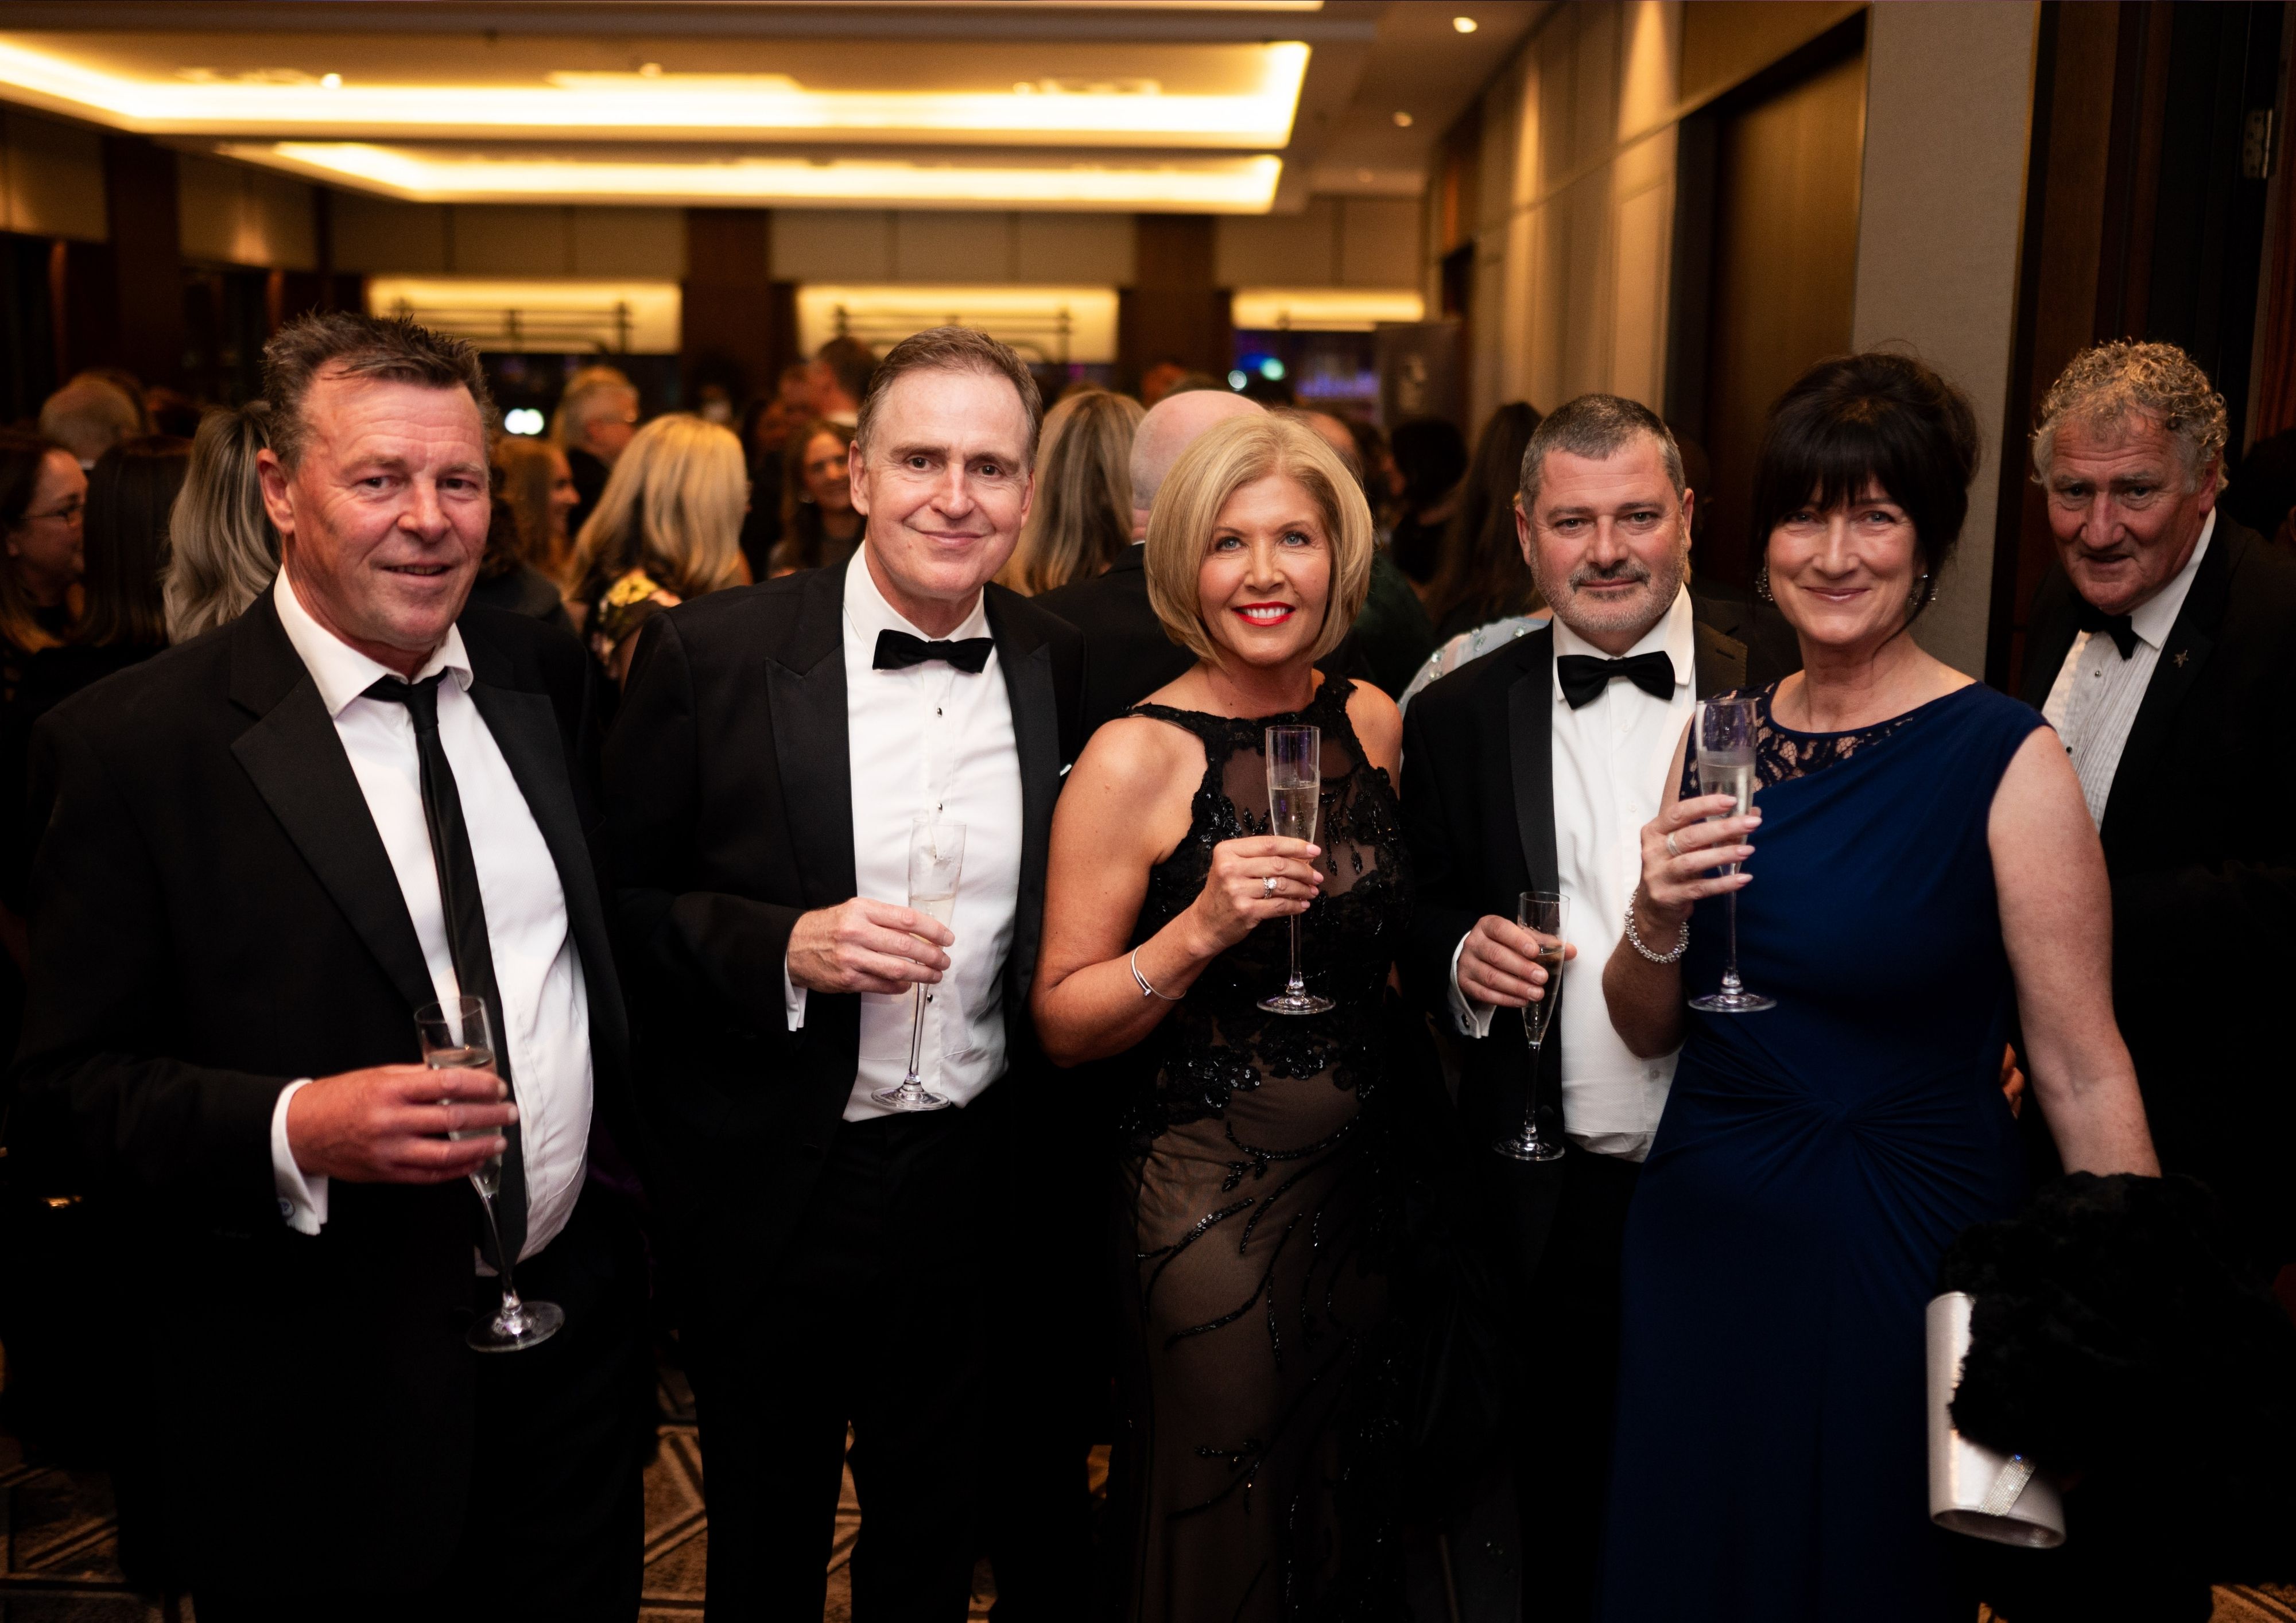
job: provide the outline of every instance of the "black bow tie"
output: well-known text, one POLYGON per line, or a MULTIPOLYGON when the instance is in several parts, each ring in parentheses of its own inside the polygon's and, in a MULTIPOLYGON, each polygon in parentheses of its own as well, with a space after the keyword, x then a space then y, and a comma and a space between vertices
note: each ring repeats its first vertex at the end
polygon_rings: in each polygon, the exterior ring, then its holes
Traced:
POLYGON ((2080 630, 2095 635, 2100 633, 2109 634, 2124 660, 2133 654, 2139 639, 2133 628, 2131 617, 2127 614, 2109 616, 2084 599, 2078 599, 2077 623, 2080 630))
POLYGON ((971 675, 982 671, 994 647, 993 638, 985 637, 949 641, 926 641, 895 629, 882 630, 874 652, 873 668, 881 670, 906 668, 934 660, 945 661, 971 675))
POLYGON ((1613 660, 1568 654, 1555 660, 1558 679, 1565 700, 1574 710, 1592 701, 1614 677, 1624 677, 1654 698, 1669 701, 1677 680, 1670 657, 1663 652, 1653 652, 1628 658, 1613 660))

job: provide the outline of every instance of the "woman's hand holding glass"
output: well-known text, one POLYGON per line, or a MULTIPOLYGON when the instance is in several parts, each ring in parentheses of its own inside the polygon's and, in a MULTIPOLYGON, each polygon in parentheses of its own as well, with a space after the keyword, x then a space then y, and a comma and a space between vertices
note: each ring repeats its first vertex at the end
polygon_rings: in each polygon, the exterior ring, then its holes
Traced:
POLYGON ((1189 910, 1202 935, 1203 957, 1214 956, 1244 939, 1261 922, 1303 914, 1322 887, 1322 875, 1312 865, 1321 848, 1307 841, 1276 836, 1258 836, 1222 841, 1216 846, 1203 889, 1189 910))
POLYGON ((1751 881, 1745 870, 1718 873, 1724 865, 1742 863, 1754 853, 1748 839, 1761 823, 1759 810, 1730 816, 1737 803, 1731 794, 1712 794, 1683 799, 1664 808, 1641 831, 1642 878, 1636 906, 1646 939, 1660 947, 1678 934, 1697 900, 1732 893, 1751 881))

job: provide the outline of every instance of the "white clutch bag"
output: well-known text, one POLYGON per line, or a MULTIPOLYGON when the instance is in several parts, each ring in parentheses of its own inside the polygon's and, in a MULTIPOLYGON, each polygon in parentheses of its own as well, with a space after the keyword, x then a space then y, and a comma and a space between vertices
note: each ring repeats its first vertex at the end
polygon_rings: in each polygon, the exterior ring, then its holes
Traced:
POLYGON ((1961 1291, 1934 1297, 1926 1310, 1930 1504, 1932 1521, 1948 1529, 1995 1542, 2038 1549, 2056 1548, 2066 1538, 2062 1504, 2056 1488, 2036 1473, 2033 1463, 2022 1455, 2004 1455, 1964 1438, 1952 1424, 1949 1407, 1970 1346, 1972 1297, 1961 1291))

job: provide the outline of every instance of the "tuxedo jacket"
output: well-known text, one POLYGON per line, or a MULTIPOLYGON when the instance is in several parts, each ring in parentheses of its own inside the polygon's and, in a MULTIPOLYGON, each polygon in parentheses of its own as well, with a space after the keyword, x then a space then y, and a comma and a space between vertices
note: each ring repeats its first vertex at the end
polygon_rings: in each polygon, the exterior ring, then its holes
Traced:
MULTIPOLYGON (((476 1360, 462 1340, 472 1300, 478 1205, 464 1181, 425 1186, 332 1181, 324 1230, 305 1237, 283 1222, 274 1185, 270 1123, 279 1092, 292 1080, 421 1059, 413 1012, 437 995, 402 892, 331 717, 266 594, 237 621, 86 690, 44 717, 33 738, 33 978, 14 1080, 20 1143, 78 1162, 63 1171, 117 1203, 133 1247, 119 1258, 122 1333, 144 1365, 124 1396, 157 1470, 174 1570, 238 1590, 404 1588, 439 1576, 460 1537, 468 1492, 499 1490, 502 1462, 472 1460, 476 1360)), ((587 989, 597 1120, 611 1128, 626 1102, 627 1037, 604 904, 589 861, 595 802, 583 762, 594 669, 571 638, 527 617, 473 608, 461 620, 478 705, 553 856, 587 989)))
MULTIPOLYGON (((609 855, 640 1053, 642 1109, 654 1138, 649 1181, 706 1301, 732 1312, 751 1299, 805 1209, 828 1144, 844 1115, 858 1066, 860 996, 809 993, 803 1027, 787 1029, 783 963, 798 917, 856 896, 842 602, 845 570, 812 570, 713 594, 672 611, 645 627, 606 750, 609 855)), ((1039 941, 1052 812, 1066 769, 1081 747, 1086 663, 1080 634, 1020 595, 990 585, 985 608, 1012 708, 1023 817, 1020 889, 1002 995, 1008 1041, 1008 1073, 990 1089, 1028 1088, 1039 1071, 1026 1005, 1039 941)))
MULTIPOLYGON (((2116 1016, 2132 1053, 2163 1168, 2193 1174, 2217 1187, 2269 1262, 2296 1259, 2296 1184, 2287 1175, 2287 1150, 2296 1131, 2296 1086, 2289 1079, 2286 1001, 2296 973, 2296 854, 2288 834, 2296 798, 2296 563, 2218 509, 2212 541, 2199 565, 2131 726, 2099 831, 2112 882, 2116 1016)), ((2043 706, 2077 634, 2078 601, 2067 577, 2054 569, 2035 597, 2021 696, 2043 706)))
POLYGON ((1124 547, 1108 570, 1097 577, 1072 581, 1029 601, 1066 621, 1083 634, 1091 651, 1082 717, 1085 736, 1190 669, 1196 657, 1169 639, 1149 599, 1143 545, 1124 547))
MULTIPOLYGON (((1479 918, 1490 914, 1513 920, 1521 892, 1559 889, 1552 762, 1554 635, 1549 625, 1513 641, 1436 682, 1413 701, 1406 714, 1401 804, 1417 889, 1402 964, 1408 989, 1445 1030, 1453 1028, 1447 995, 1453 953, 1479 918)), ((1528 1080, 1529 1048, 1503 1020, 1485 1039, 1466 1041, 1459 1099, 1461 1119, 1476 1147, 1521 1115, 1528 1080)), ((1786 673, 1751 657, 1740 621, 1712 622, 1706 603, 1693 600, 1693 689, 1699 697, 1769 682, 1786 673)), ((1521 1269, 1535 1270, 1560 1186, 1560 1163, 1519 1163, 1534 1196, 1526 1209, 1527 1233, 1510 1237, 1521 1269)), ((1560 1103, 1561 1030, 1552 1025, 1541 1048, 1540 1097, 1551 1107, 1560 1103)), ((1602 965, 1581 959, 1567 976, 1563 996, 1599 996, 1602 965)))

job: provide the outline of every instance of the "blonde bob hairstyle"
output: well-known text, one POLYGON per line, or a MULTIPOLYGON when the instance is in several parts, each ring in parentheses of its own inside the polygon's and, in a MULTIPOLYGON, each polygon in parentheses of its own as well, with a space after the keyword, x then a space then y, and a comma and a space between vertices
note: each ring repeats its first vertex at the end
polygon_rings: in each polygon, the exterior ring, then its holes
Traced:
POLYGON ((1200 435, 1183 454, 1160 488, 1149 517, 1144 565, 1151 602, 1170 639, 1210 664, 1219 663, 1219 651, 1201 612, 1200 578, 1221 511, 1242 487, 1277 474, 1293 479, 1318 506, 1332 561, 1324 622, 1308 657, 1321 660, 1343 641, 1367 597, 1375 537, 1373 520, 1361 489, 1329 444, 1302 423, 1261 413, 1220 422, 1200 435))
POLYGON ((729 430, 690 414, 668 414, 656 418, 636 432, 614 465, 597 504, 580 529, 570 570, 577 601, 586 602, 632 570, 639 570, 684 600, 740 583, 739 537, 748 500, 747 470, 740 442, 729 430))

